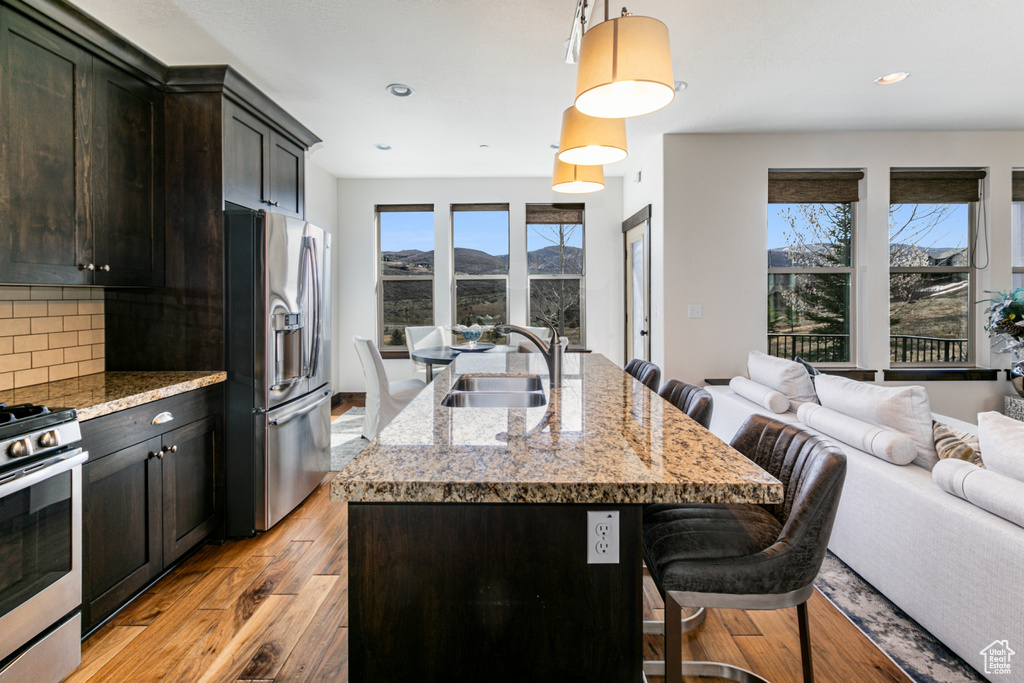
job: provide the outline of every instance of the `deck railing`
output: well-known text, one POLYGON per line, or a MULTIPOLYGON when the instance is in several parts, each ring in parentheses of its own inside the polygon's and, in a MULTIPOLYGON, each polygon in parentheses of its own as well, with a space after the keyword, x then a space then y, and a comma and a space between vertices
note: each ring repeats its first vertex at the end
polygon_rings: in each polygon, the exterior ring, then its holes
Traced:
MULTIPOLYGON (((768 338, 768 353, 773 356, 791 359, 799 357, 808 362, 849 362, 848 348, 849 336, 833 334, 783 334, 769 333, 768 338)), ((968 360, 968 339, 954 339, 904 335, 890 335, 890 361, 896 363, 962 363, 968 360)))

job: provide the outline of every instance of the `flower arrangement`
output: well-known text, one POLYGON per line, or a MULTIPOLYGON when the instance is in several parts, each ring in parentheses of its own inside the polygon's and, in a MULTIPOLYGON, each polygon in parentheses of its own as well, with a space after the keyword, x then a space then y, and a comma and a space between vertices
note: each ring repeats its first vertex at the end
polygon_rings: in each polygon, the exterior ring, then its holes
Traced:
POLYGON ((1018 353, 1024 350, 1024 289, 1018 288, 1010 292, 986 292, 996 295, 992 298, 983 300, 992 303, 985 311, 988 316, 988 320, 984 327, 994 341, 1001 344, 1000 348, 995 348, 996 353, 1018 353))

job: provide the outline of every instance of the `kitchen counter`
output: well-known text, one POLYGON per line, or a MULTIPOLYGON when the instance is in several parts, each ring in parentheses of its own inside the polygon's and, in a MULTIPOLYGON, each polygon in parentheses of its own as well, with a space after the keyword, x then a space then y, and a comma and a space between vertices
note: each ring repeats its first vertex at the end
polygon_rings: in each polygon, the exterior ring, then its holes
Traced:
POLYGON ((628 504, 664 502, 775 503, 782 499, 782 484, 599 354, 574 354, 564 356, 563 387, 554 391, 547 387, 547 368, 540 354, 463 354, 422 392, 331 483, 331 500, 357 502, 534 503, 595 503, 628 504), (444 407, 441 403, 460 373, 543 374, 547 406, 517 409, 444 407))
POLYGON ((127 372, 106 372, 0 392, 0 403, 28 403, 45 404, 52 408, 74 408, 78 410, 79 421, 84 421, 225 381, 227 373, 206 371, 127 372))

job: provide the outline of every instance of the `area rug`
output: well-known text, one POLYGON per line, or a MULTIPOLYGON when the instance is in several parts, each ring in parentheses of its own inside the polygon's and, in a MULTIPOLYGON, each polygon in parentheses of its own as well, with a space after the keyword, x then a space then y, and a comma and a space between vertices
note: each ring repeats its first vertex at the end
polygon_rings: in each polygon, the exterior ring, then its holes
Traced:
POLYGON ((894 604, 876 590, 832 553, 828 552, 815 584, 816 588, 863 633, 916 683, 964 683, 985 682, 984 678, 894 604))
POLYGON ((331 471, 340 471, 360 452, 370 443, 361 437, 361 430, 365 411, 364 407, 356 407, 348 410, 331 423, 331 471))

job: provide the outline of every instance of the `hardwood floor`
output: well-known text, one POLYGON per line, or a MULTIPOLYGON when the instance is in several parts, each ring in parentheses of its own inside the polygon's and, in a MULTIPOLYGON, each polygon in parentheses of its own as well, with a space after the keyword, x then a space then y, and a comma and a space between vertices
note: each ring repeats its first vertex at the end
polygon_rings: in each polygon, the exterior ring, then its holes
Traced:
MULTIPOLYGON (((205 546, 83 643, 82 664, 67 680, 72 682, 127 681, 347 681, 347 505, 329 502, 327 484, 323 484, 292 514, 268 532, 255 538, 205 546)), ((711 611, 697 636, 684 636, 684 658, 721 661, 745 666, 777 683, 801 681, 796 609, 769 612, 711 611)), ((909 680, 822 596, 815 592, 810 605, 815 672, 818 683, 858 683, 909 680)), ((650 578, 645 578, 644 619, 661 618, 662 602, 650 578)), ((645 658, 661 659, 661 638, 645 636, 645 658)))

